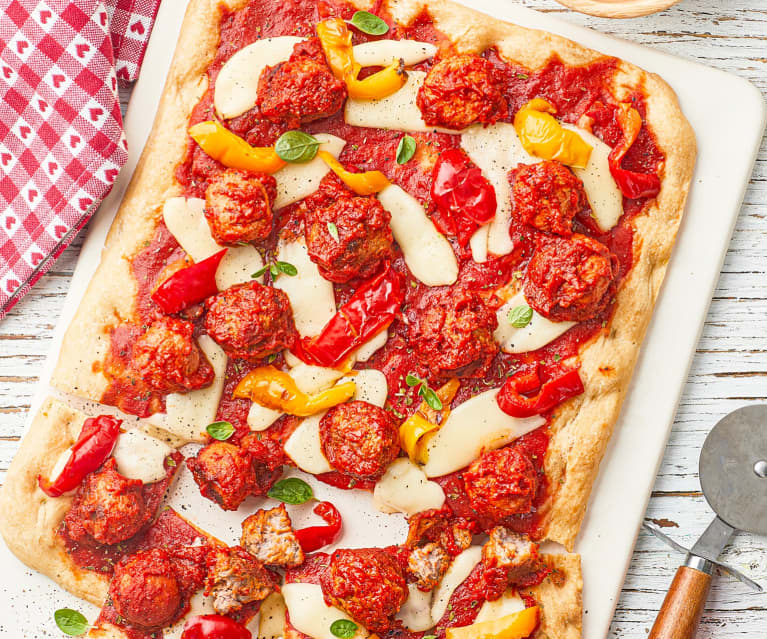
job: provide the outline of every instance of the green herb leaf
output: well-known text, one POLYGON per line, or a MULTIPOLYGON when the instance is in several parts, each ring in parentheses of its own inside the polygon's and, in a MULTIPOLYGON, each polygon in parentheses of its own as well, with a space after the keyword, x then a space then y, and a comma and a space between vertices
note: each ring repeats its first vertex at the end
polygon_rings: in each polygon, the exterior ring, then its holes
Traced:
POLYGON ((405 379, 406 383, 409 387, 413 387, 423 383, 423 380, 412 374, 407 374, 405 379))
POLYGON ((357 624, 350 620, 342 619, 338 619, 331 624, 330 629, 332 634, 340 639, 351 639, 355 635, 358 628, 357 624))
POLYGON ((327 228, 329 233, 336 242, 340 242, 339 233, 336 224, 332 222, 327 222, 327 228))
POLYGON ((213 438, 220 441, 228 440, 234 432, 234 427, 229 421, 218 421, 210 424, 206 427, 206 432, 213 438))
POLYGON ((413 156, 416 150, 416 141, 412 136, 404 135, 399 142, 396 153, 396 162, 401 165, 409 161, 413 156))
POLYGON ((530 322, 533 315, 533 311, 531 307, 527 305, 521 305, 513 308, 508 312, 507 318, 511 325, 516 328, 525 328, 530 322))
POLYGON ((436 635, 426 635, 421 639, 437 639, 436 635))
POLYGON ((389 31, 389 27, 383 19, 367 11, 356 11, 352 17, 351 22, 355 27, 366 34, 375 35, 383 35, 389 31))
POLYGON ((257 271, 251 274, 251 278, 258 278, 262 276, 270 266, 266 265, 257 271))
POLYGON ((435 391, 430 388, 424 383, 419 390, 419 394, 430 407, 434 410, 438 411, 442 410, 443 406, 442 402, 435 391))
POLYGON ((292 264, 287 262, 280 261, 276 261, 274 265, 278 271, 284 274, 292 277, 297 275, 298 271, 296 267, 292 264))
POLYGON ((302 504, 314 498, 312 488, 304 481, 296 477, 291 477, 278 481, 268 492, 268 497, 290 504, 295 505, 302 504))
POLYGON ((276 264, 272 263, 270 264, 269 265, 269 271, 273 279, 275 279, 280 273, 280 271, 276 265, 276 264))
POLYGON ((54 616, 55 623, 62 632, 71 636, 79 636, 84 634, 88 629, 89 625, 87 620, 83 614, 75 610, 67 608, 63 608, 55 611, 54 616))
POLYGON ((276 360, 277 356, 277 354, 275 353, 271 353, 267 358, 267 363, 271 364, 272 363, 276 360))
POLYGON ((275 144, 275 151, 280 158, 285 161, 291 163, 304 163, 310 161, 316 156, 320 143, 316 138, 299 130, 292 130, 285 133, 279 138, 275 144))

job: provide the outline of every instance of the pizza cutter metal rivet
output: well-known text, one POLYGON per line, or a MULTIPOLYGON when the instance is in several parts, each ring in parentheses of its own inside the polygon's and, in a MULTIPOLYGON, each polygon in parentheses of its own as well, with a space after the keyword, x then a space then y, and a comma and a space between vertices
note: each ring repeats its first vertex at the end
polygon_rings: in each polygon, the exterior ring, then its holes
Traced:
POLYGON ((754 471, 756 475, 762 478, 767 478, 767 460, 760 460, 755 463, 754 467, 754 471))

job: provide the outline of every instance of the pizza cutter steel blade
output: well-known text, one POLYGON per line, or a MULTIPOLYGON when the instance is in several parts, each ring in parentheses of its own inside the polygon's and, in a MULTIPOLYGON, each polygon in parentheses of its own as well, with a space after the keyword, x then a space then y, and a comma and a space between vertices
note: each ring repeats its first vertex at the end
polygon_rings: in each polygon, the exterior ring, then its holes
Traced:
POLYGON ((708 435, 702 447, 699 464, 699 475, 704 497, 717 515, 690 551, 686 550, 655 528, 645 525, 648 530, 674 547, 688 553, 685 562, 677 571, 648 639, 693 639, 711 586, 713 568, 717 567, 758 591, 763 590, 760 586, 735 569, 720 563, 717 559, 737 529, 758 534, 767 534, 767 406, 749 406, 734 411, 720 420, 708 435))

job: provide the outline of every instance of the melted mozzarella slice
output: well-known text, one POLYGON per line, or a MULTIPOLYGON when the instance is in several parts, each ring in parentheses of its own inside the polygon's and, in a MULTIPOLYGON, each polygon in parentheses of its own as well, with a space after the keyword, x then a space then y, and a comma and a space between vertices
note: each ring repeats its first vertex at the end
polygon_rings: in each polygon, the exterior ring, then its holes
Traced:
MULTIPOLYGON (((70 446, 60 454, 48 476, 51 482, 54 482, 62 472, 72 456, 72 449, 70 446)), ((62 496, 74 494, 75 490, 74 489, 63 494, 62 496)))
POLYGON ((209 387, 182 394, 176 393, 168 395, 166 399, 166 412, 164 420, 160 426, 171 433, 187 441, 206 441, 205 428, 214 421, 223 389, 227 358, 223 350, 207 335, 201 335, 198 341, 200 347, 210 362, 215 374, 214 380, 209 387))
MULTIPOLYGON (((330 631, 331 624, 338 620, 351 620, 344 612, 325 603, 321 587, 317 585, 305 583, 290 583, 282 586, 282 593, 284 598, 291 624, 296 630, 314 639, 337 639, 330 631)), ((357 631, 352 639, 363 639, 370 634, 361 625, 357 624, 357 631)))
POLYGON ((453 593, 466 579, 481 559, 482 546, 471 546, 456 556, 434 593, 432 609, 432 618, 435 623, 442 619, 453 593))
POLYGON ((349 381, 355 382, 356 388, 353 400, 364 401, 379 407, 383 408, 385 404, 388 394, 388 386, 385 375, 381 372, 375 369, 357 370, 355 375, 346 376, 340 379, 338 383, 343 383, 349 381))
POLYGON ((259 619, 257 635, 258 639, 280 639, 283 635, 286 618, 286 607, 284 599, 281 593, 271 593, 263 602, 259 610, 259 619))
MULTIPOLYGON (((275 199, 273 208, 278 209, 298 201, 310 195, 316 191, 321 181, 330 170, 328 165, 318 156, 308 162, 302 163, 288 164, 274 174, 277 184, 277 195, 275 199)), ((345 141, 338 137, 323 133, 319 133, 314 136, 321 144, 320 149, 328 152, 337 158, 345 146, 345 141)))
POLYGON ((402 40, 381 40, 368 42, 354 46, 353 50, 355 61, 363 67, 372 66, 387 66, 401 59, 405 66, 411 66, 433 57, 437 51, 437 47, 433 44, 414 40, 404 39, 402 40))
POLYGON ((408 584, 409 594, 408 598, 402 606, 395 618, 401 620, 406 629, 416 632, 425 631, 434 625, 431 614, 431 606, 433 591, 425 592, 419 590, 415 584, 408 584))
POLYGON ((433 481, 429 481, 423 471, 408 458, 397 458, 387 469, 385 473, 377 483, 374 489, 374 502, 377 508, 383 512, 401 512, 409 516, 427 510, 441 508, 445 501, 445 494, 440 485, 433 481))
POLYGON ((302 40, 302 38, 286 36, 261 39, 237 51, 222 67, 217 77, 214 92, 214 106, 219 116, 224 119, 233 118, 249 110, 256 104, 258 84, 261 73, 266 66, 273 66, 288 59, 292 53, 294 45, 302 40))
POLYGON ((423 132, 435 130, 424 122, 419 108, 416 102, 418 92, 423 83, 426 73, 419 71, 409 71, 407 80, 401 89, 390 95, 381 99, 371 100, 348 98, 345 107, 345 120, 348 124, 361 127, 376 128, 409 132, 423 132))
POLYGON ((494 601, 485 601, 482 606, 474 622, 477 623, 495 620, 515 613, 525 609, 525 603, 514 589, 507 589, 500 598, 494 601))
MULTIPOLYGON (((509 235, 509 227, 511 219, 511 190, 508 178, 508 172, 520 163, 532 163, 542 161, 528 154, 521 145, 513 125, 506 123, 497 123, 487 127, 473 126, 465 130, 461 137, 461 146, 480 169, 495 189, 497 204, 495 218, 488 224, 487 249, 491 254, 504 255, 512 251, 513 243, 509 235)), ((482 257, 482 250, 477 250, 478 256, 482 257)), ((475 247, 472 243, 472 250, 475 255, 475 247)), ((481 241, 478 237, 476 243, 481 241)))
POLYGON ((334 291, 332 283, 322 277, 317 266, 309 257, 303 238, 288 242, 280 242, 278 246, 278 259, 292 264, 297 270, 297 276, 280 275, 276 280, 274 286, 284 291, 290 300, 296 327, 301 336, 315 336, 320 332, 336 312, 334 291))
POLYGON ((385 328, 357 349, 352 355, 356 361, 365 362, 369 360, 377 351, 385 345, 389 337, 387 329, 385 328))
POLYGON ((520 328, 513 327, 508 319, 508 314, 513 308, 521 306, 529 306, 521 290, 497 310, 498 327, 494 333, 494 339, 505 353, 521 353, 535 350, 549 343, 564 333, 577 323, 572 321, 554 322, 544 317, 533 310, 531 319, 527 326, 520 328))
POLYGON ((537 416, 521 419, 513 417, 503 412, 498 406, 496 399, 498 389, 492 389, 475 396, 460 405, 451 412, 444 424, 427 444, 428 460, 423 469, 427 477, 437 477, 465 468, 478 457, 482 452, 499 448, 544 424, 546 419, 537 416))
POLYGON ((181 619, 171 626, 164 629, 162 633, 163 639, 181 639, 185 625, 187 620, 194 616, 202 615, 215 614, 215 610, 213 606, 213 598, 209 596, 205 596, 203 588, 196 592, 191 598, 189 602, 189 610, 181 619))
POLYGON ((166 471, 164 465, 166 457, 172 453, 173 449, 167 444, 136 429, 132 429, 119 435, 113 453, 116 463, 118 472, 125 477, 139 480, 146 484, 153 483, 166 477, 166 471))
POLYGON ((478 263, 483 263, 487 261, 488 257, 488 242, 489 224, 485 224, 476 230, 470 239, 469 244, 472 254, 473 260, 478 263))
POLYGON ((397 185, 391 184, 384 189, 377 195, 384 208, 390 212, 392 232, 403 253, 406 264, 414 276, 428 286, 452 285, 458 277, 458 264, 450 243, 436 228, 426 214, 422 205, 412 196, 397 185))
POLYGON ((333 469, 322 451, 319 429, 320 422, 327 410, 304 419, 285 442, 283 449, 300 470, 316 475, 333 471, 333 469))

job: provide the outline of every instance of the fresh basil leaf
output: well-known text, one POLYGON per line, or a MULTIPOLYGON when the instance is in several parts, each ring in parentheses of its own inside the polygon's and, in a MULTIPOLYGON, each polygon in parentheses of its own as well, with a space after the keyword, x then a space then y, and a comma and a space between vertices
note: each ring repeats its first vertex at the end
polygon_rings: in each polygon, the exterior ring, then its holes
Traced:
POLYGON ((441 400, 438 396, 436 392, 424 384, 419 391, 419 395, 423 397, 424 401, 434 410, 439 411, 443 409, 443 404, 441 400))
POLYGON ((351 639, 355 635, 358 628, 357 624, 350 620, 342 619, 338 619, 331 624, 330 629, 332 634, 340 639, 351 639))
POLYGON ((269 266, 269 271, 273 279, 279 276, 280 272, 280 271, 276 264, 272 263, 269 266))
POLYGON ((229 421, 218 421, 210 424, 206 427, 206 432, 213 438, 220 441, 228 440, 234 432, 234 427, 229 421))
POLYGON ((88 622, 84 615, 75 610, 67 608, 63 608, 55 611, 54 616, 55 623, 62 632, 71 636, 81 636, 88 630, 89 626, 88 622))
POLYGON ((389 31, 389 27, 383 19, 367 11, 356 11, 350 21, 356 28, 365 33, 371 35, 383 35, 389 31))
POLYGON ((288 262, 280 261, 275 262, 275 266, 279 272, 292 277, 297 275, 298 271, 296 267, 292 264, 288 262))
POLYGON ((416 149, 416 141, 412 136, 404 135, 399 142, 396 153, 396 162, 401 165, 409 161, 415 153, 416 149))
POLYGON ((426 635, 421 639, 437 639, 436 635, 426 635))
POLYGON ((268 497, 290 504, 295 505, 302 504, 314 498, 312 488, 304 481, 296 477, 290 477, 277 482, 267 493, 268 497))
POLYGON ((513 308, 508 312, 507 317, 511 325, 516 328, 525 328, 530 322, 533 315, 533 311, 531 307, 527 305, 521 305, 513 308))
POLYGON ((285 133, 279 138, 275 144, 275 151, 280 158, 285 161, 291 163, 304 163, 310 161, 316 156, 320 143, 316 138, 299 130, 292 130, 285 133))
POLYGON ((340 242, 339 233, 336 224, 332 222, 328 222, 327 227, 328 231, 331 236, 336 242, 340 242))
POLYGON ((251 278, 258 278, 262 276, 269 268, 269 265, 266 265, 260 269, 252 274, 251 273, 251 278))
POLYGON ((409 387, 413 387, 423 383, 423 380, 412 374, 407 374, 405 379, 406 383, 409 387))

